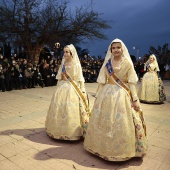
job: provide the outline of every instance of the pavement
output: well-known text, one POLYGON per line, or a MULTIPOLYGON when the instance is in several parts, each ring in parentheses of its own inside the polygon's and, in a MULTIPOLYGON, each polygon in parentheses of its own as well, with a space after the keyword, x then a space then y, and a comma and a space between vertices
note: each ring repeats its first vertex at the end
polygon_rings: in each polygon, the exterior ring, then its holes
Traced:
MULTIPOLYGON (((167 97, 167 101, 163 104, 141 104, 144 114, 146 122, 149 147, 146 156, 143 158, 132 158, 131 160, 123 162, 109 162, 87 152, 83 147, 83 140, 74 142, 54 140, 48 137, 44 128, 44 124, 48 108, 50 104, 51 98, 57 86, 43 88, 39 87, 32 89, 15 90, 8 92, 0 92, 0 170, 116 170, 120 169, 137 170, 170 170, 170 92, 170 80, 164 80, 164 84, 167 97)), ((90 106, 93 107, 94 97, 92 97, 97 88, 97 83, 86 83, 86 89, 90 96, 90 106)), ((139 84, 137 86, 138 89, 139 84)))

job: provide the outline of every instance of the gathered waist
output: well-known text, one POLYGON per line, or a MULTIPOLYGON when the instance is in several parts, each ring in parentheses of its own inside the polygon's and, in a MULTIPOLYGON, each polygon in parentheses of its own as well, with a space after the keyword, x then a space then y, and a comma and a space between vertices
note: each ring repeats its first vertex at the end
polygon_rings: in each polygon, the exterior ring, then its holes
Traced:
MULTIPOLYGON (((110 78, 108 78, 106 83, 109 84, 116 85, 116 83, 110 78)), ((127 84, 127 81, 122 81, 122 83, 127 84)))
MULTIPOLYGON (((130 96, 132 101, 133 101, 132 95, 129 88, 127 87, 127 83, 129 82, 125 81, 122 81, 120 82, 121 81, 117 82, 120 86, 126 90, 130 96)), ((117 85, 116 84, 111 78, 110 78, 107 79, 107 84, 117 85)))

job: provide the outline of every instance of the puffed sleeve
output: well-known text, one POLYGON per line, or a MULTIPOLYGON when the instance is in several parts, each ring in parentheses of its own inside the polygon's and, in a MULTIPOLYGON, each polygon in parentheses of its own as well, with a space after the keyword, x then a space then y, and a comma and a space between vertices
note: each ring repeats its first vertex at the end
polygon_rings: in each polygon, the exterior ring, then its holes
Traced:
POLYGON ((103 75, 99 77, 102 78, 102 81, 98 81, 98 87, 96 92, 95 97, 97 97, 99 93, 105 84, 106 84, 107 76, 106 72, 106 68, 104 68, 103 73, 103 75), (102 82, 102 83, 101 84, 101 82, 102 82))
POLYGON ((60 65, 58 72, 56 76, 56 79, 61 80, 62 78, 62 65, 60 65))
POLYGON ((137 75, 133 67, 134 66, 130 66, 129 70, 128 71, 128 85, 130 89, 132 95, 133 101, 139 100, 138 99, 138 94, 137 96, 136 86, 138 79, 137 75))
POLYGON ((144 63, 144 71, 148 70, 147 69, 146 67, 146 63, 144 63))
POLYGON ((74 70, 75 76, 74 74, 75 81, 80 82, 78 81, 82 82, 85 82, 82 71, 81 65, 77 64, 74 66, 74 70))
POLYGON ((76 64, 74 68, 75 68, 74 73, 75 73, 74 77, 76 82, 78 83, 80 88, 83 93, 87 92, 86 91, 84 82, 85 82, 82 71, 81 65, 77 64, 76 64))

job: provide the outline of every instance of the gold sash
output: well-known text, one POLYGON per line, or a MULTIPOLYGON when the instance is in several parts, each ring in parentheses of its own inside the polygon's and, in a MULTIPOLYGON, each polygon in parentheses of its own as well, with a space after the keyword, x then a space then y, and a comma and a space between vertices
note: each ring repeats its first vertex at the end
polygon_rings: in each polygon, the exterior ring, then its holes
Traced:
MULTIPOLYGON (((109 75, 110 75, 111 78, 113 78, 113 82, 117 84, 117 85, 121 87, 129 94, 131 101, 132 103, 133 101, 133 100, 131 92, 129 88, 113 73, 115 72, 110 73, 107 68, 106 66, 106 68, 107 70, 109 75)), ((146 126, 143 115, 143 111, 140 109, 136 112, 139 113, 141 121, 142 121, 142 123, 145 134, 146 136, 146 126)))
POLYGON ((84 96, 81 91, 76 84, 69 76, 66 72, 62 73, 65 75, 67 79, 72 85, 78 94, 79 96, 82 100, 84 105, 87 112, 89 112, 89 107, 84 96))
POLYGON ((71 84, 77 93, 80 98, 83 102, 82 102, 84 105, 86 113, 84 113, 84 109, 82 109, 81 105, 80 108, 80 114, 81 122, 83 129, 83 136, 85 136, 88 125, 89 119, 91 112, 89 108, 89 104, 88 106, 89 103, 87 104, 86 100, 84 96, 81 91, 75 83, 69 76, 66 72, 65 70, 63 73, 67 79, 71 84))

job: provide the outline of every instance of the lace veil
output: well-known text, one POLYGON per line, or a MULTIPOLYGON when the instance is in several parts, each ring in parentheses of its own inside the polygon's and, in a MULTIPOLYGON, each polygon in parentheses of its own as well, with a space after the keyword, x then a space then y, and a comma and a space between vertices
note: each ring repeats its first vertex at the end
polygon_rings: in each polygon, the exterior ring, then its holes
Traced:
MULTIPOLYGON (((83 81, 83 82, 85 81, 82 73, 82 69, 80 61, 78 57, 77 51, 76 50, 73 44, 69 44, 71 45, 66 45, 65 47, 69 48, 71 52, 73 58, 72 63, 73 61, 73 66, 75 66, 76 80, 77 81, 83 81)), ((61 64, 59 68, 58 73, 56 77, 56 79, 61 79, 62 68, 65 62, 65 60, 64 56, 63 56, 61 64)))
POLYGON ((146 62, 150 63, 149 59, 150 59, 150 57, 153 57, 154 59, 153 64, 155 65, 156 69, 156 71, 160 71, 157 60, 156 56, 153 54, 150 55, 148 61, 146 62))
MULTIPOLYGON (((110 58, 114 58, 114 57, 111 52, 111 47, 112 43, 116 42, 121 43, 122 47, 122 52, 123 50, 122 56, 126 58, 130 63, 133 67, 134 69, 134 66, 129 53, 127 48, 123 42, 119 39, 117 39, 117 38, 113 40, 110 44, 107 51, 104 62, 101 68, 98 76, 97 81, 99 83, 105 84, 106 80, 105 66, 108 61, 110 58)), ((138 80, 138 78, 136 74, 135 74, 133 78, 135 79, 133 80, 137 82, 138 80)))

